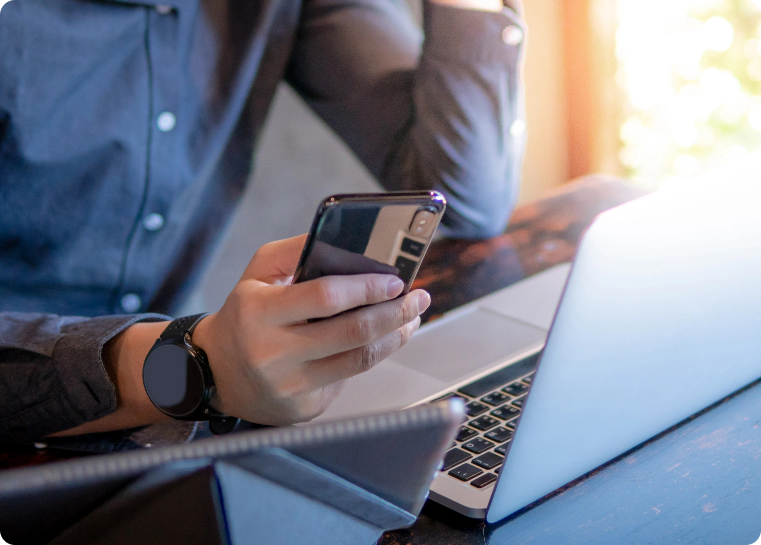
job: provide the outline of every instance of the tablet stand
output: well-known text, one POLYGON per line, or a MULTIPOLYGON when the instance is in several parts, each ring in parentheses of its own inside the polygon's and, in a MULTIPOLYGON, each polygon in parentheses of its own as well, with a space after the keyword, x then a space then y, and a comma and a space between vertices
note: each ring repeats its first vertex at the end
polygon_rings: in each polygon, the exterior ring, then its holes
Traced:
POLYGON ((137 543, 199 545, 244 545, 256 543, 336 545, 347 544, 375 543, 383 531, 410 526, 416 517, 403 509, 323 469, 281 449, 270 447, 242 457, 213 462, 209 460, 180 461, 164 465, 148 473, 55 538, 50 544, 133 545, 137 543))

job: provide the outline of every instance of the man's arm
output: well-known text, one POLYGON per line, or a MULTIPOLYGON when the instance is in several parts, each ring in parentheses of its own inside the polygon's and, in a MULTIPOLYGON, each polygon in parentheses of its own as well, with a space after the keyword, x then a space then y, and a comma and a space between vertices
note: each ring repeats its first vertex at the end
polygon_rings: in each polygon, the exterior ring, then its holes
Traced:
POLYGON ((457 8, 477 10, 491 12, 498 12, 505 8, 505 4, 500 0, 431 0, 435 3, 452 7, 457 8))
POLYGON ((158 410, 149 400, 142 383, 142 367, 149 350, 169 323, 168 321, 135 323, 118 334, 104 346, 101 353, 103 365, 113 385, 117 401, 110 413, 100 418, 90 420, 80 425, 50 435, 55 437, 94 433, 113 430, 126 429, 156 423, 169 418, 158 410))
MULTIPOLYGON (((221 309, 201 320, 193 335, 194 343, 206 351, 217 388, 211 406, 225 413, 263 424, 279 425, 308 420, 323 412, 340 391, 343 380, 369 369, 406 343, 420 323, 419 316, 431 303, 428 294, 418 289, 398 298, 405 284, 394 275, 372 274, 324 277, 297 284, 290 284, 306 237, 302 236, 265 245, 257 253, 221 309), (310 324, 309 318, 326 318, 310 324)), ((3 315, 0 320, 5 343, 0 345, 0 440, 31 441, 49 435, 63 436, 137 427, 167 419, 151 403, 142 385, 142 366, 148 352, 168 322, 135 322, 142 318, 154 319, 158 316, 111 317, 90 319, 44 316, 36 326, 29 315, 16 314, 18 327, 12 327, 13 316, 3 315), (27 390, 36 400, 22 398, 27 390), (48 376, 48 383, 39 382, 42 375, 48 376), (56 323, 74 324, 77 330, 56 323)))
POLYGON ((287 78, 313 109, 338 133, 382 184, 390 189, 437 188, 446 195, 449 205, 444 221, 445 233, 466 237, 492 236, 503 230, 517 197, 524 144, 522 93, 519 70, 525 26, 515 11, 488 0, 428 0, 424 5, 424 37, 412 21, 406 5, 400 0, 306 0, 299 32, 287 78))
MULTIPOLYGON (((117 410, 119 394, 111 380, 104 361, 103 347, 141 320, 166 320, 164 316, 151 314, 108 316, 93 318, 59 316, 47 314, 0 312, 0 441, 15 441, 30 442, 55 432, 79 426, 89 421, 101 419, 117 410)), ((145 322, 145 326, 159 326, 145 322)))

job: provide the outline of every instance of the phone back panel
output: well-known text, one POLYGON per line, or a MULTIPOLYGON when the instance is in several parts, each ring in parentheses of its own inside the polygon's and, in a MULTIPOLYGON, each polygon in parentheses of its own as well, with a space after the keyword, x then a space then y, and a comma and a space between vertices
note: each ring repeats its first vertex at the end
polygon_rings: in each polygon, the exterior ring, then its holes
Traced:
POLYGON ((352 195, 337 195, 327 198, 319 207, 296 274, 296 282, 306 281, 323 276, 372 273, 395 274, 405 282, 405 292, 409 290, 445 209, 446 201, 442 195, 434 191, 417 192, 395 192, 380 194, 352 195))

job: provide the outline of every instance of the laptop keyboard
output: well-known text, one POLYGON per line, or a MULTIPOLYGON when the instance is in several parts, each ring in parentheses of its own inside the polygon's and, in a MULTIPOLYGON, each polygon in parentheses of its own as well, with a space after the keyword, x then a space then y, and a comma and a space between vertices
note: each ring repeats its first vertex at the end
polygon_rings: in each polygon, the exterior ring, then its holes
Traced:
POLYGON ((441 470, 450 477, 469 484, 476 488, 484 488, 496 481, 517 421, 522 409, 540 353, 537 353, 525 359, 510 365, 441 398, 459 397, 466 403, 467 420, 460 429, 453 445, 445 456, 441 470))

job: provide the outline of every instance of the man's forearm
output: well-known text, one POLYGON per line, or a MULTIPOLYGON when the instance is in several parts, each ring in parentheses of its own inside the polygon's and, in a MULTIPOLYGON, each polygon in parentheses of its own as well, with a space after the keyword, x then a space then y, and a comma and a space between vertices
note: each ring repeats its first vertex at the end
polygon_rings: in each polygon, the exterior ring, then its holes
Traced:
POLYGON ((517 198, 525 135, 520 67, 525 26, 519 15, 519 1, 469 0, 428 0, 424 3, 423 34, 408 21, 408 14, 394 3, 370 4, 348 0, 337 0, 347 7, 339 12, 329 9, 331 2, 306 3, 302 14, 306 30, 295 43, 287 80, 354 151, 372 173, 387 189, 438 189, 445 194, 450 204, 442 223, 447 235, 472 238, 493 236, 503 231, 517 198))
MULTIPOLYGON (((121 368, 123 377, 127 366, 119 364, 114 360, 104 361, 107 352, 117 345, 117 338, 130 329, 130 336, 139 331, 145 331, 144 326, 162 328, 156 322, 164 322, 168 317, 150 313, 131 315, 110 315, 91 318, 40 313, 0 312, 0 383, 0 441, 29 443, 62 431, 78 428, 86 423, 99 421, 120 410, 120 402, 133 399, 133 395, 113 386, 117 368, 121 368), (138 323, 144 324, 138 328, 130 328, 138 323)), ((141 344, 140 352, 147 353, 158 334, 151 333, 141 344)), ((133 377, 140 375, 140 356, 134 356, 133 377)))
POLYGON ((484 11, 497 12, 501 10, 505 7, 502 0, 430 0, 439 4, 468 9, 475 9, 484 11))
POLYGON ((108 342, 103 348, 103 363, 116 389, 118 407, 116 411, 104 417, 52 435, 57 437, 126 429, 155 423, 169 418, 158 410, 150 401, 143 386, 142 375, 143 362, 153 344, 167 326, 168 322, 135 323, 108 342))

